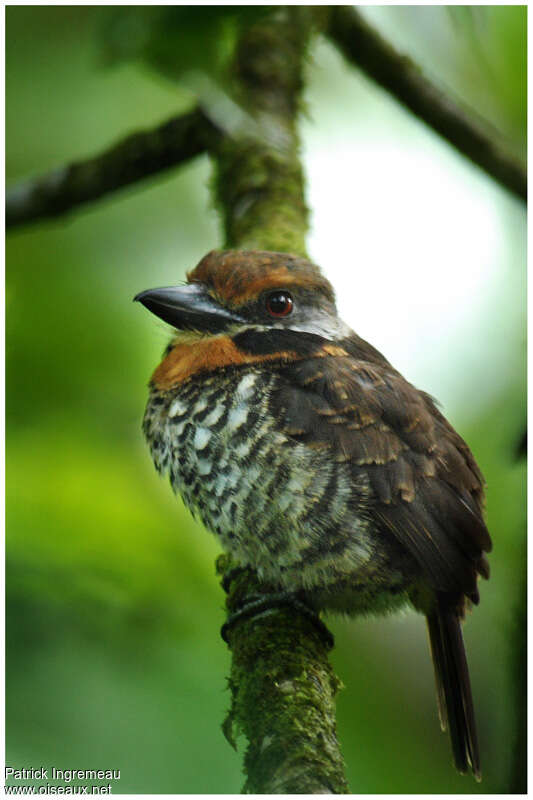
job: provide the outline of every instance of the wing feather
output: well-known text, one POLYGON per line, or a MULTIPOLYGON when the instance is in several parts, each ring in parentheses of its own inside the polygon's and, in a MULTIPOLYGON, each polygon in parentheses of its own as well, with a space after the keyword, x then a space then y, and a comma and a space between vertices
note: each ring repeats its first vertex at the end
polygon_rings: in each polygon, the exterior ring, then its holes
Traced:
POLYGON ((412 386, 372 348, 365 350, 357 339, 354 355, 309 358, 280 368, 278 388, 271 397, 272 408, 286 434, 315 448, 327 448, 335 460, 349 462, 355 481, 364 473, 372 490, 373 512, 380 529, 393 536, 414 557, 434 588, 439 591, 464 593, 477 602, 476 576, 487 572, 483 551, 490 551, 491 543, 483 518, 483 477, 468 447, 439 411, 431 397, 412 386))

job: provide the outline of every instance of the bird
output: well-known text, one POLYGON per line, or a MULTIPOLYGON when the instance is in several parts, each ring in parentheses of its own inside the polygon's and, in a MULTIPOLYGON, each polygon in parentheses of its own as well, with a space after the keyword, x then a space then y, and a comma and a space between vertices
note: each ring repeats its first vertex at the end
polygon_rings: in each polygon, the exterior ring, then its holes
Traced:
POLYGON ((426 617, 441 727, 449 730, 454 761, 459 772, 481 778, 479 746, 462 627, 466 612, 479 602, 478 577, 489 578, 487 555, 492 544, 484 519, 484 478, 469 448, 440 411, 433 397, 410 384, 378 350, 358 336, 338 315, 333 287, 317 265, 298 255, 257 250, 213 250, 188 275, 185 285, 145 290, 133 298, 173 328, 173 337, 151 379, 143 429, 157 471, 169 476, 172 487, 239 564, 253 568, 262 582, 304 599, 311 610, 352 615, 388 612, 409 604, 426 617))

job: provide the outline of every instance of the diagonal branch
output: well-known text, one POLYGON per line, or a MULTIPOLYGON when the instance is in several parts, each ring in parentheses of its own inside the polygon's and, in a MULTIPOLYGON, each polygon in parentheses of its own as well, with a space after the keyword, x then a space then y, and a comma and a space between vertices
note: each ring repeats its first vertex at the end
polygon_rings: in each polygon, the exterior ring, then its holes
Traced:
MULTIPOLYGON (((139 181, 176 166, 222 144, 223 136, 216 124, 200 108, 170 120, 154 130, 135 133, 95 157, 56 169, 42 176, 20 182, 6 192, 6 228, 10 229, 43 219, 64 215, 78 207, 139 181)), ((332 6, 327 33, 349 61, 356 65, 456 148, 500 183, 523 200, 527 199, 527 178, 525 170, 442 93, 425 78, 410 59, 398 53, 351 7, 332 6)), ((297 197, 300 180, 298 172, 285 172, 292 159, 279 156, 280 148, 269 147, 269 168, 275 180, 294 189, 293 221, 306 212, 297 197)), ((243 191, 243 181, 251 186, 254 177, 232 174, 236 182, 225 184, 236 196, 243 191)), ((272 228, 287 227, 284 215, 274 213, 275 202, 269 210, 272 228)), ((226 218, 228 241, 239 238, 238 223, 226 218)), ((281 124, 273 133, 286 142, 291 140, 281 124)), ((256 179, 265 165, 256 161, 253 172, 256 179)), ((231 207, 236 198, 224 197, 226 208, 231 207)), ((283 249, 303 250, 301 238, 297 246, 283 249)), ((285 191, 277 198, 270 192, 273 200, 285 198, 285 191)), ((245 239, 254 240, 251 229, 245 239)), ((284 203, 286 213, 291 204, 284 203)), ((249 161, 244 153, 243 163, 249 161)))
POLYGON ((220 135, 216 127, 200 108, 172 119, 153 130, 134 133, 95 157, 56 169, 40 177, 23 181, 7 191, 6 200, 6 228, 12 228, 42 219, 66 214, 79 206, 98 199, 105 195, 185 162, 201 154, 214 145, 220 135))
POLYGON ((346 6, 332 6, 326 33, 338 47, 348 61, 358 67, 464 155, 481 168, 503 186, 523 200, 527 201, 527 175, 525 169, 473 122, 459 106, 454 103, 424 77, 416 64, 407 57, 400 54, 371 27, 356 9, 346 6))

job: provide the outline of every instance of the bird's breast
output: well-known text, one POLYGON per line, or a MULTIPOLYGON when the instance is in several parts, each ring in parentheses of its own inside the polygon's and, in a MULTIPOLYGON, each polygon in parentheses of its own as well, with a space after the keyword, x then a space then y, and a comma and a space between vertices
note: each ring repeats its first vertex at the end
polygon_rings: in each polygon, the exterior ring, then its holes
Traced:
POLYGON ((336 462, 323 450, 314 449, 293 440, 284 433, 270 409, 270 398, 276 386, 277 375, 248 365, 239 369, 224 370, 185 381, 167 392, 154 386, 146 411, 144 428, 157 469, 169 474, 172 485, 191 509, 238 559, 255 567, 266 579, 301 585, 321 584, 351 572, 370 559, 372 547, 360 509, 364 507, 367 486, 355 484, 347 466, 336 462))

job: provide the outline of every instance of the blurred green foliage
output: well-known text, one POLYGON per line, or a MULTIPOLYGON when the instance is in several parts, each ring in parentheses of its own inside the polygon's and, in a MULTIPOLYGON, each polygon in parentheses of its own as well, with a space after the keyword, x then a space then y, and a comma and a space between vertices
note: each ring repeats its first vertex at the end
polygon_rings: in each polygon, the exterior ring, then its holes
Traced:
MULTIPOLYGON (((7 765, 122 770, 116 791, 138 793, 239 792, 241 757, 229 747, 220 729, 229 700, 224 686, 230 660, 217 632, 223 620, 223 597, 212 566, 219 549, 156 476, 140 434, 147 379, 167 341, 167 331, 130 302, 140 289, 177 282, 206 251, 222 244, 207 187, 210 167, 204 158, 179 171, 130 189, 64 221, 38 225, 7 237, 7 401, 7 765)), ((518 781, 514 760, 517 707, 525 700, 514 690, 523 630, 517 622, 525 578, 525 469, 514 456, 525 419, 523 363, 500 388, 496 402, 463 432, 481 463, 489 484, 489 525, 496 541, 490 586, 483 587, 483 602, 466 629, 484 760, 484 783, 479 786, 453 772, 448 745, 438 728, 431 671, 422 620, 412 614, 383 620, 335 621, 335 667, 346 686, 338 702, 339 731, 352 788, 356 792, 505 792, 518 781)), ((115 68, 103 67, 102 29, 115 44, 130 37, 128 58, 151 41, 140 11, 83 6, 7 8, 6 94, 7 176, 10 181, 99 150, 126 132, 150 126, 189 106, 191 91, 120 57, 115 68)), ((525 11, 491 6, 477 35, 484 42, 484 57, 507 88, 503 102, 499 83, 488 80, 479 96, 501 127, 518 142, 523 134, 525 11)), ((238 15, 190 8, 183 11, 176 35, 184 46, 175 73, 202 68, 223 37, 222 60, 238 15)), ((462 37, 450 27, 458 48, 446 56, 457 91, 467 94, 480 82, 471 65, 461 69, 462 37)), ((330 65, 327 72, 311 69, 308 99, 312 105, 314 81, 335 96, 336 75, 330 65)), ((418 7, 413 7, 403 29, 416 55, 418 7)), ((168 65, 176 51, 171 37, 151 62, 168 65)), ((161 30, 166 12, 149 12, 161 30)), ((509 237, 523 235, 509 224, 509 237)))
POLYGON ((182 79, 189 72, 198 70, 209 75, 216 81, 223 81, 230 64, 235 43, 241 29, 268 11, 269 6, 132 6, 115 8, 111 14, 105 14, 101 28, 101 41, 104 59, 112 63, 124 61, 143 61, 173 80, 182 79))

